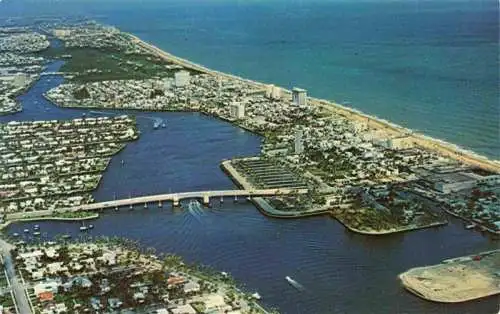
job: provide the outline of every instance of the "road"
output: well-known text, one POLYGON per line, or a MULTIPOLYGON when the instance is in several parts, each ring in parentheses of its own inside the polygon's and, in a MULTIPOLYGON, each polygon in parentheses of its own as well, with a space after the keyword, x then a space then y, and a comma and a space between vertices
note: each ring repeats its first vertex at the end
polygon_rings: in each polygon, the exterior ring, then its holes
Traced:
POLYGON ((10 251, 13 247, 12 245, 0 238, 0 250, 1 250, 7 275, 10 282, 13 293, 16 300, 18 310, 20 314, 30 314, 32 313, 30 305, 23 285, 16 275, 15 269, 12 261, 12 257, 10 251))

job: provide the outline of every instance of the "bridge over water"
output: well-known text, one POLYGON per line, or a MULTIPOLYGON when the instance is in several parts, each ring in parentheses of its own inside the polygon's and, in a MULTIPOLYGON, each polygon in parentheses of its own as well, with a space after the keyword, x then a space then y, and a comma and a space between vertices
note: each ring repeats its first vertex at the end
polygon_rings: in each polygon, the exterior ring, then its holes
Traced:
POLYGON ((160 203, 169 201, 173 202, 173 206, 179 206, 180 200, 187 199, 202 199, 204 205, 208 205, 211 197, 251 197, 268 196, 291 195, 305 194, 309 190, 305 189, 292 189, 282 188, 280 189, 264 189, 242 190, 225 190, 207 191, 187 192, 163 194, 136 197, 88 204, 64 209, 67 211, 88 211, 99 210, 118 207, 156 202, 160 203))

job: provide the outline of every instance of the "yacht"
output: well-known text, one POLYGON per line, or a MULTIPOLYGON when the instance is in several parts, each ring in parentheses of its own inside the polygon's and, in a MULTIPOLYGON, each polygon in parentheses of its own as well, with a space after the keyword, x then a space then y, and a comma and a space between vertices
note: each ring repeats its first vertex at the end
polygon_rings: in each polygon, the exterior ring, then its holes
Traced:
POLYGON ((25 234, 26 233, 29 233, 29 229, 24 229, 25 234))
POLYGON ((32 234, 35 236, 40 236, 41 233, 38 231, 37 231, 32 234))
POLYGON ((34 230, 39 230, 40 229, 39 225, 34 225, 34 229, 33 227, 34 230))

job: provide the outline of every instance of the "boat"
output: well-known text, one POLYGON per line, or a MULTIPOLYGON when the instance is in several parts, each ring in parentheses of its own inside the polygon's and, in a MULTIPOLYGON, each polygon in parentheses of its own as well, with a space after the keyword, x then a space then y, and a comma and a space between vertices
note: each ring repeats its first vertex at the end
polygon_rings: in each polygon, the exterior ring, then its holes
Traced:
POLYGON ((252 297, 253 298, 257 300, 260 300, 261 298, 260 294, 257 292, 256 292, 251 295, 252 297))
POLYGON ((163 121, 161 125, 162 128, 166 128, 166 123, 163 121))
POLYGON ((41 233, 37 231, 32 234, 35 236, 40 236, 41 233))
POLYGON ((33 229, 35 230, 39 230, 40 229, 39 225, 35 225, 33 229))
POLYGON ((155 120, 153 124, 153 128, 156 129, 158 129, 159 125, 160 127, 160 122, 156 120, 155 120))
POLYGON ((29 229, 24 229, 25 234, 26 233, 29 233, 30 232, 29 229))
POLYGON ((464 227, 467 229, 472 229, 476 227, 476 224, 472 223, 467 225, 464 227))
POLYGON ((88 227, 88 229, 93 229, 94 227, 93 223, 92 225, 91 223, 88 227))
POLYGON ((62 235, 63 240, 64 239, 68 239, 71 238, 71 235, 67 234, 66 234, 62 235))
POLYGON ((290 277, 288 276, 285 277, 285 278, 288 282, 291 285, 295 288, 299 290, 304 290, 304 287, 299 283, 290 277))
POLYGON ((15 237, 18 237, 19 235, 19 233, 13 233, 14 238, 15 237))
POLYGON ((88 229, 87 225, 86 227, 84 222, 83 221, 82 226, 80 226, 79 230, 82 231, 86 231, 88 229))

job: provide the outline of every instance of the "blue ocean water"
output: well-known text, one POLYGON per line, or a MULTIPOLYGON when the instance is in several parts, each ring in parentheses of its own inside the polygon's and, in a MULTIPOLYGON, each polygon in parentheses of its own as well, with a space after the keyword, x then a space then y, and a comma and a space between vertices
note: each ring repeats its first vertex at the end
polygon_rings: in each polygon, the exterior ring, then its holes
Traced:
POLYGON ((298 86, 305 87, 314 96, 347 103, 360 110, 462 146, 489 157, 500 159, 500 130, 498 60, 498 2, 493 0, 437 1, 361 1, 303 0, 245 1, 213 0, 162 1, 156 0, 133 1, 129 0, 86 1, 6 0, 0 7, 0 16, 89 15, 103 22, 115 25, 173 53, 215 69, 287 87, 298 86))

